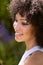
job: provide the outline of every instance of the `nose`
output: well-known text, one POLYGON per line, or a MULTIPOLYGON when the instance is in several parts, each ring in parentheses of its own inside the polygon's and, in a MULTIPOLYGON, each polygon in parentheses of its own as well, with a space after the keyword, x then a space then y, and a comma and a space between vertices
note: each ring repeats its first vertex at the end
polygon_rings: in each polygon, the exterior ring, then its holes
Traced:
POLYGON ((14 21, 13 26, 15 31, 17 32, 20 28, 20 24, 18 22, 14 21))

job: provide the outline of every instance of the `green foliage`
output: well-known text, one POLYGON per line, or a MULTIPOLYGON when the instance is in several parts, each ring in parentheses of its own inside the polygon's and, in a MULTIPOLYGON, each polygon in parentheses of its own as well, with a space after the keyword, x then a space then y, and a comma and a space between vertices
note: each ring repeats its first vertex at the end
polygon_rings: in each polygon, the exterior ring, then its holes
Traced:
POLYGON ((1 41, 0 43, 0 58, 4 59, 5 57, 5 48, 3 44, 2 43, 1 41))
POLYGON ((0 15, 1 19, 5 19, 4 20, 8 18, 9 18, 9 14, 7 10, 7 7, 9 0, 0 0, 0 15))
POLYGON ((13 35, 14 30, 13 32, 13 24, 9 13, 7 9, 8 5, 10 2, 10 0, 0 0, 0 20, 5 26, 11 35, 12 33, 13 35))
MULTIPOLYGON (((24 51, 25 45, 22 43, 18 43, 14 40, 10 40, 12 41, 8 41, 4 43, 0 41, 0 64, 5 65, 18 65, 18 63, 24 51)), ((11 34, 15 33, 13 31, 13 29, 12 22, 10 16, 9 11, 8 13, 7 7, 10 1, 11 0, 0 0, 0 21, 3 23, 10 33, 11 34)), ((0 36, 2 36, 1 34, 0 36)))
POLYGON ((22 43, 17 43, 16 41, 12 40, 13 41, 8 41, 5 43, 0 42, 0 63, 2 63, 4 65, 17 65, 24 51, 25 45, 22 43))

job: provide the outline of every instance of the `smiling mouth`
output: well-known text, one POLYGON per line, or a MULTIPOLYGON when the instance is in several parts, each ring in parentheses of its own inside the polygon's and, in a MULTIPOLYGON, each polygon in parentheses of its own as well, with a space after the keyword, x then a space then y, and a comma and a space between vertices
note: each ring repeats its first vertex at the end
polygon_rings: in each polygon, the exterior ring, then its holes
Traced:
POLYGON ((16 33, 15 32, 15 36, 20 36, 24 34, 16 33))

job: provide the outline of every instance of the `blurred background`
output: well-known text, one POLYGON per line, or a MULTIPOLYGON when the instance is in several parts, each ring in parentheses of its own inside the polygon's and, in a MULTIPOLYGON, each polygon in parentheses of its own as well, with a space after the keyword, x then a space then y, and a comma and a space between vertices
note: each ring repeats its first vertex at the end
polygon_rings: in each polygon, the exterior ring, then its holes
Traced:
POLYGON ((10 14, 7 9, 7 7, 10 2, 10 0, 0 0, 0 65, 18 65, 18 63, 24 51, 25 47, 26 46, 22 43, 19 43, 15 41, 14 36, 14 32, 12 20, 10 16, 10 14))

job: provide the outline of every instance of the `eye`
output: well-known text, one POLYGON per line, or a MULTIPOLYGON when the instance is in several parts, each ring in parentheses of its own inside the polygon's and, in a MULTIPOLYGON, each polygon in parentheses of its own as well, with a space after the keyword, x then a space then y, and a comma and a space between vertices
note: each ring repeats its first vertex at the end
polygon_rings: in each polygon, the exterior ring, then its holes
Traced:
POLYGON ((22 22, 22 25, 28 25, 30 24, 26 23, 22 22))
POLYGON ((19 22, 17 20, 14 21, 19 22))
POLYGON ((15 17, 14 21, 18 22, 18 21, 15 17))

